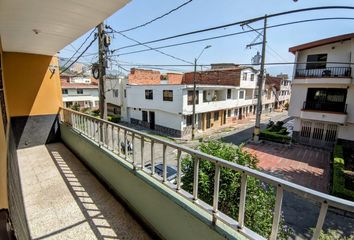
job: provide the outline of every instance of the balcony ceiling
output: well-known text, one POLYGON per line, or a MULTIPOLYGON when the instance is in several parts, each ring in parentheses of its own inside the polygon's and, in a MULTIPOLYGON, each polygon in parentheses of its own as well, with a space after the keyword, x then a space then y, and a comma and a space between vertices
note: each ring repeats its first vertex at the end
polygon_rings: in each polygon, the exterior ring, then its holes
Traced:
POLYGON ((41 54, 46 55, 53 55, 89 30, 94 27, 117 11, 131 0, 107 0, 103 1, 93 0, 0 0, 0 34, 3 51, 41 54), (38 34, 34 33, 38 30, 38 34))

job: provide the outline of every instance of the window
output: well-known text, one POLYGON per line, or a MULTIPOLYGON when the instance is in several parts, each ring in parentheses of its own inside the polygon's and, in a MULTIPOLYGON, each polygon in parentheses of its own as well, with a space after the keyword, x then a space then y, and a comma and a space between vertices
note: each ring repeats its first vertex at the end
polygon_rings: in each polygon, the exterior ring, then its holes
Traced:
MULTIPOLYGON (((193 91, 191 90, 189 91, 188 92, 188 105, 193 105, 193 91)), ((196 91, 196 93, 195 104, 199 104, 199 91, 196 91)))
POLYGON ((83 94, 83 89, 77 89, 77 94, 83 94))
POLYGON ((124 97, 125 99, 127 95, 126 90, 127 89, 124 89, 124 97))
POLYGON ((217 111, 215 112, 214 113, 214 121, 218 121, 219 119, 219 112, 217 111))
POLYGON ((227 116, 230 117, 231 117, 231 110, 230 108, 227 112, 227 116))
POLYGON ((163 101, 173 101, 173 90, 163 90, 163 101))
POLYGON ((62 94, 68 94, 68 89, 62 89, 62 94))
POLYGON ((142 121, 144 122, 148 122, 148 115, 147 111, 142 111, 142 121))
POLYGON ((153 90, 145 90, 145 99, 149 99, 152 100, 153 98, 153 90))
POLYGON ((308 55, 307 57, 307 60, 306 69, 321 69, 326 68, 327 54, 316 54, 312 55, 308 55))
POLYGON ((207 92, 205 89, 203 92, 203 102, 207 102, 207 92))
POLYGON ((244 92, 242 89, 239 93, 239 99, 244 99, 244 92))
POLYGON ((118 89, 113 89, 112 94, 113 92, 113 97, 116 98, 118 98, 118 89))
POLYGON ((238 114, 238 109, 236 107, 234 110, 234 116, 237 116, 238 114))
POLYGON ((227 99, 231 99, 232 92, 231 89, 227 89, 227 99))
POLYGON ((255 75, 256 74, 251 74, 250 80, 253 81, 254 81, 255 75))
POLYGON ((186 124, 187 126, 191 126, 192 124, 192 117, 193 119, 192 115, 187 115, 186 118, 186 124))
POLYGON ((246 81, 247 79, 247 73, 243 73, 242 76, 242 80, 246 81))

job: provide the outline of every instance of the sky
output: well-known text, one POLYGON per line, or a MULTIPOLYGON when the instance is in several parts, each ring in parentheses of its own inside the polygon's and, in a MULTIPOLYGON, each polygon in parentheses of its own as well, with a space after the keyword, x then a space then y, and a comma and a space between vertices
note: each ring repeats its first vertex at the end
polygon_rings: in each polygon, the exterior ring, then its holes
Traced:
MULTIPOLYGON (((128 36, 141 42, 157 39, 191 31, 202 29, 275 13, 303 8, 323 6, 354 6, 354 0, 299 0, 295 2, 291 0, 195 0, 173 13, 144 27, 124 33, 128 36)), ((287 50, 292 46, 333 36, 354 32, 354 20, 331 20, 297 24, 267 30, 266 63, 283 62, 294 62, 294 55, 287 50)), ((211 48, 206 49, 198 61, 199 64, 223 63, 250 64, 253 56, 262 49, 260 45, 246 50, 246 45, 250 43, 256 38, 257 34, 253 32, 234 36, 170 48, 159 49, 164 52, 185 60, 192 63, 206 45, 211 45, 211 48)), ((169 11, 188 0, 133 0, 107 19, 105 23, 117 31, 127 29, 144 23, 169 11)), ((322 10, 292 14, 269 19, 268 25, 315 18, 332 17, 354 17, 354 10, 322 10)), ((145 64, 186 64, 186 63, 153 51, 144 52, 113 57, 120 63, 145 64)), ((155 43, 148 46, 155 47, 235 32, 244 31, 239 25, 226 28, 155 43)), ((60 51, 60 57, 70 57, 88 35, 87 33, 60 51)), ((267 72, 274 75, 281 73, 288 73, 291 77, 293 65, 266 66, 267 72)), ((110 50, 135 43, 130 40, 126 39, 118 34, 113 34, 110 50)), ((193 71, 193 65, 183 67, 165 67, 164 71, 193 71)), ((118 54, 147 48, 143 46, 120 50, 118 54)), ((96 56, 86 56, 78 61, 93 62, 97 61, 96 56)), ((91 53, 97 52, 97 42, 86 52, 91 53)), ((263 22, 257 22, 250 25, 255 28, 263 27, 263 22)), ((125 67, 128 71, 130 66, 125 67)))

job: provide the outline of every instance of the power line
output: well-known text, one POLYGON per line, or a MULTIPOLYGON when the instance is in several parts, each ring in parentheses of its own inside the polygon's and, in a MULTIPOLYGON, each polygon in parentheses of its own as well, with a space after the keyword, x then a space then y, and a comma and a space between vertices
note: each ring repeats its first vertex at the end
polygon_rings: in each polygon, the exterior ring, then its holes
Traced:
POLYGON ((89 34, 79 47, 79 48, 76 49, 72 46, 72 44, 69 45, 74 49, 75 49, 75 51, 73 55, 69 58, 65 64, 63 64, 63 67, 65 67, 71 60, 79 51, 88 40, 94 32, 96 28, 94 28, 89 34))
POLYGON ((139 41, 128 36, 120 32, 115 30, 109 26, 107 28, 111 29, 113 32, 117 33, 126 38, 141 45, 146 47, 151 50, 155 51, 159 53, 172 58, 176 60, 182 61, 183 62, 192 64, 192 62, 190 62, 181 58, 177 57, 172 55, 156 49, 154 49, 148 45, 144 44, 139 41))
MULTIPOLYGON (((147 44, 148 44, 167 40, 181 37, 200 33, 214 30, 221 29, 237 25, 245 24, 254 22, 262 20, 266 17, 264 16, 260 16, 262 17, 258 17, 239 21, 227 24, 217 26, 203 29, 197 30, 168 37, 166 37, 158 39, 145 42, 142 43, 147 44)), ((322 10, 337 9, 341 9, 354 10, 354 7, 348 6, 324 6, 322 7, 316 7, 299 9, 282 12, 268 15, 267 16, 268 19, 271 18, 284 15, 302 12, 309 11, 322 10)), ((134 45, 129 45, 118 48, 117 50, 138 46, 141 44, 132 44, 134 45)))
MULTIPOLYGON (((120 66, 132 67, 136 66, 145 67, 190 67, 194 66, 194 64, 120 64, 120 66)), ((318 63, 323 63, 323 61, 312 61, 310 62, 275 62, 265 63, 265 65, 294 65, 299 64, 318 63)), ((328 61, 325 63, 330 64, 339 64, 354 65, 354 62, 330 62, 328 61)), ((257 66, 261 64, 243 63, 238 63, 236 64, 242 67, 243 66, 257 66)), ((204 67, 209 67, 213 65, 211 64, 197 64, 197 66, 204 67)))
MULTIPOLYGON (((194 40, 178 43, 160 46, 161 47, 155 47, 152 49, 147 49, 139 50, 112 55, 113 56, 120 56, 133 54, 143 52, 159 49, 173 47, 190 44, 200 42, 223 38, 253 32, 254 30, 246 30, 248 31, 243 31, 232 33, 219 35, 212 37, 205 38, 194 40)), ((296 21, 279 24, 268 26, 267 29, 280 27, 302 23, 317 21, 339 20, 354 20, 354 18, 344 17, 333 17, 329 18, 319 18, 303 20, 296 21)), ((122 48, 117 48, 119 49, 112 50, 111 52, 117 51, 118 50, 122 48)), ((262 28, 257 28, 256 30, 262 30, 262 28)))
POLYGON ((192 2, 194 0, 190 0, 186 2, 185 2, 182 4, 173 9, 172 9, 166 13, 147 22, 143 24, 138 25, 134 27, 130 28, 120 31, 118 32, 121 33, 122 33, 134 30, 148 25, 160 19, 161 19, 166 16, 178 10, 188 4, 192 2))
POLYGON ((97 36, 94 37, 94 38, 85 49, 72 63, 59 73, 62 73, 68 70, 73 64, 77 62, 84 53, 90 48, 97 38, 97 36))

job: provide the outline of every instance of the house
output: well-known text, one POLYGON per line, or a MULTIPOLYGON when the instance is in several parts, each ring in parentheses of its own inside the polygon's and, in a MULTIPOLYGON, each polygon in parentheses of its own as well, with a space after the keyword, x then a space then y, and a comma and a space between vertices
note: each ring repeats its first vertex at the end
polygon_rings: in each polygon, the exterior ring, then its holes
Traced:
MULTIPOLYGON (((180 74, 172 73, 162 74, 158 71, 139 69, 132 69, 128 77, 128 83, 126 87, 126 107, 127 115, 122 117, 126 121, 175 136, 181 137, 191 133, 193 107, 192 105, 194 72, 180 74)), ((224 68, 220 67, 196 73, 196 127, 199 131, 203 131, 233 123, 255 114, 256 102, 256 88, 258 71, 250 67, 245 67, 236 66, 224 68)))
POLYGON ((107 76, 105 82, 105 98, 107 106, 107 114, 113 116, 120 116, 118 117, 126 116, 126 108, 123 107, 126 105, 126 98, 124 97, 126 93, 125 89, 127 82, 127 78, 123 77, 115 77, 107 76))
POLYGON ((66 75, 62 75, 61 78, 62 98, 64 107, 71 107, 75 105, 79 106, 80 109, 85 108, 98 108, 99 96, 99 92, 98 81, 91 77, 81 77, 66 75))
POLYGON ((311 145, 331 148, 336 141, 353 143, 354 139, 354 100, 353 67, 350 63, 354 62, 354 33, 331 37, 311 42, 296 46, 289 49, 295 56, 294 79, 292 83, 292 92, 290 104, 289 115, 295 118, 294 132, 293 137, 299 142, 311 145))

